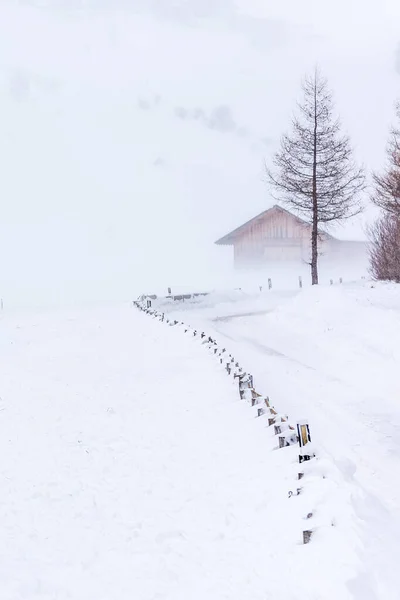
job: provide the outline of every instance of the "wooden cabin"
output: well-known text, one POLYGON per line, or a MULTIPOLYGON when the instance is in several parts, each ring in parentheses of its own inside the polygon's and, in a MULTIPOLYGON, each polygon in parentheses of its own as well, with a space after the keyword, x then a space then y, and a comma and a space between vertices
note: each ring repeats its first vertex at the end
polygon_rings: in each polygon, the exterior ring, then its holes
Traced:
MULTIPOLYGON (((234 230, 217 241, 217 245, 233 246, 234 252, 234 264, 236 269, 261 266, 271 263, 283 262, 300 263, 309 262, 311 254, 311 225, 307 222, 282 207, 275 205, 234 230)), ((319 253, 324 255, 343 256, 347 252, 351 252, 354 245, 363 244, 362 242, 343 242, 324 231, 320 231, 319 242, 319 253)))

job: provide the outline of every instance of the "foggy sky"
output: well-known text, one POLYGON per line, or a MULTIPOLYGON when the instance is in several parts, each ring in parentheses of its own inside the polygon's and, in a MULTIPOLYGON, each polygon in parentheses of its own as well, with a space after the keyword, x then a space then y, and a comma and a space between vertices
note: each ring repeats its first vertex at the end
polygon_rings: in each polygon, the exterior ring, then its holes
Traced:
MULTIPOLYGON (((282 132, 286 130, 298 95, 301 77, 318 62, 334 90, 337 108, 346 131, 350 134, 357 157, 369 169, 380 169, 395 99, 400 96, 400 5, 397 0, 304 1, 226 0, 53 0, 2 0, 0 11, 0 167, 0 294, 9 305, 59 304, 89 300, 128 299, 142 290, 167 285, 210 285, 223 280, 231 265, 229 252, 212 245, 215 240, 271 205, 264 177, 264 161, 269 160, 282 132)), ((364 220, 372 218, 373 211, 367 210, 365 218, 338 231, 337 236, 361 238, 364 220)))

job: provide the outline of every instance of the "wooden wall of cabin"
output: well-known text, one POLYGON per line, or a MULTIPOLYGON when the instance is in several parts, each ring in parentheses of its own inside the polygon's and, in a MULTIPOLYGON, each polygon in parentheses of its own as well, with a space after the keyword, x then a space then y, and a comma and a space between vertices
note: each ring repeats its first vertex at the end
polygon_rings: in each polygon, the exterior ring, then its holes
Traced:
MULTIPOLYGON (((234 263, 236 268, 262 267, 271 262, 309 262, 311 255, 311 235, 310 226, 302 223, 288 213, 277 211, 270 213, 266 217, 251 225, 241 235, 237 236, 234 245, 234 263)), ((319 240, 319 250, 321 257, 330 257, 337 260, 345 260, 359 256, 363 258, 366 252, 365 244, 361 242, 346 242, 327 237, 319 240)))
POLYGON ((300 223, 290 215, 283 212, 277 211, 264 219, 250 226, 242 235, 238 236, 234 245, 234 252, 235 266, 240 267, 265 263, 269 261, 290 260, 308 260, 309 250, 310 228, 300 223))

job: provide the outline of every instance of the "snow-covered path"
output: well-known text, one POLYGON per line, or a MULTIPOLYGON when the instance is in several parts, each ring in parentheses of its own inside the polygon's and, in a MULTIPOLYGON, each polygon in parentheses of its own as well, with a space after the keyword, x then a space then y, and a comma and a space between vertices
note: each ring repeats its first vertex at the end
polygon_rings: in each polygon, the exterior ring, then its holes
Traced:
MULTIPOLYGON (((399 371, 400 307, 399 286, 372 286, 367 283, 363 285, 329 287, 305 291, 291 298, 265 295, 257 300, 241 304, 236 308, 224 305, 182 313, 187 321, 214 333, 219 340, 253 373, 258 391, 268 394, 279 407, 294 419, 305 415, 310 419, 312 434, 321 452, 340 471, 343 482, 351 482, 353 490, 349 499, 354 511, 354 519, 350 526, 358 529, 360 562, 360 573, 350 586, 354 599, 382 600, 399 598, 397 568, 400 533, 400 382, 399 371), (258 314, 264 301, 264 315, 258 314)), ((341 509, 337 506, 336 523, 341 521, 341 509)))
MULTIPOLYGON (((318 542, 303 547, 299 542, 311 499, 305 494, 289 501, 287 491, 297 486, 296 448, 273 451, 276 441, 261 419, 255 419, 250 407, 238 399, 237 390, 207 350, 177 328, 170 328, 130 308, 22 317, 1 318, 0 436, 1 467, 0 476, 0 596, 6 600, 161 600, 262 600, 296 600, 300 598, 349 598, 346 581, 355 575, 352 552, 322 553, 318 542), (319 572, 315 573, 315 560, 319 560, 319 572)), ((332 549, 342 548, 336 539, 332 549)))

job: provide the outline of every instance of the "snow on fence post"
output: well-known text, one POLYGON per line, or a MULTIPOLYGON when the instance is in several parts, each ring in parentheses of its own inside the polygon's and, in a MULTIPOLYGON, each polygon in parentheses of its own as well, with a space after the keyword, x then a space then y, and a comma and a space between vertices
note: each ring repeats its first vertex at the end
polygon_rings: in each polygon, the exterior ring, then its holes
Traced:
POLYGON ((262 396, 262 395, 257 392, 256 391, 253 387, 251 390, 252 400, 252 406, 254 406, 258 403, 258 399, 263 397, 262 396))
POLYGON ((278 438, 279 442, 279 448, 282 448, 293 445, 297 443, 297 436, 295 430, 288 426, 285 430, 280 433, 278 438))
POLYGON ((268 287, 270 291, 272 288, 272 279, 270 278, 268 278, 268 287))
MULTIPOLYGON (((315 455, 312 450, 311 443, 311 439, 308 421, 304 420, 298 422, 297 427, 298 437, 300 449, 299 462, 309 461, 315 455)), ((303 544, 306 544, 310 543, 313 533, 312 528, 307 530, 303 530, 303 544)), ((305 473, 299 472, 298 477, 299 480, 303 478, 304 474, 305 473)), ((312 517, 312 513, 308 513, 307 518, 308 519, 312 517)))
POLYGON ((311 448, 311 439, 308 421, 304 420, 297 423, 297 429, 299 445, 300 449, 299 458, 299 463, 305 462, 310 460, 313 456, 311 448))
POLYGON ((257 411, 257 416, 260 417, 264 415, 264 409, 262 405, 256 405, 257 411))
POLYGON ((245 390, 248 386, 246 385, 247 381, 245 378, 246 376, 246 374, 242 374, 244 375, 239 376, 239 394, 241 399, 244 399, 245 395, 245 390))
POLYGON ((253 387, 253 376, 245 373, 242 373, 242 374, 238 376, 239 384, 239 390, 240 398, 244 400, 245 394, 245 390, 248 389, 252 389, 253 387))

